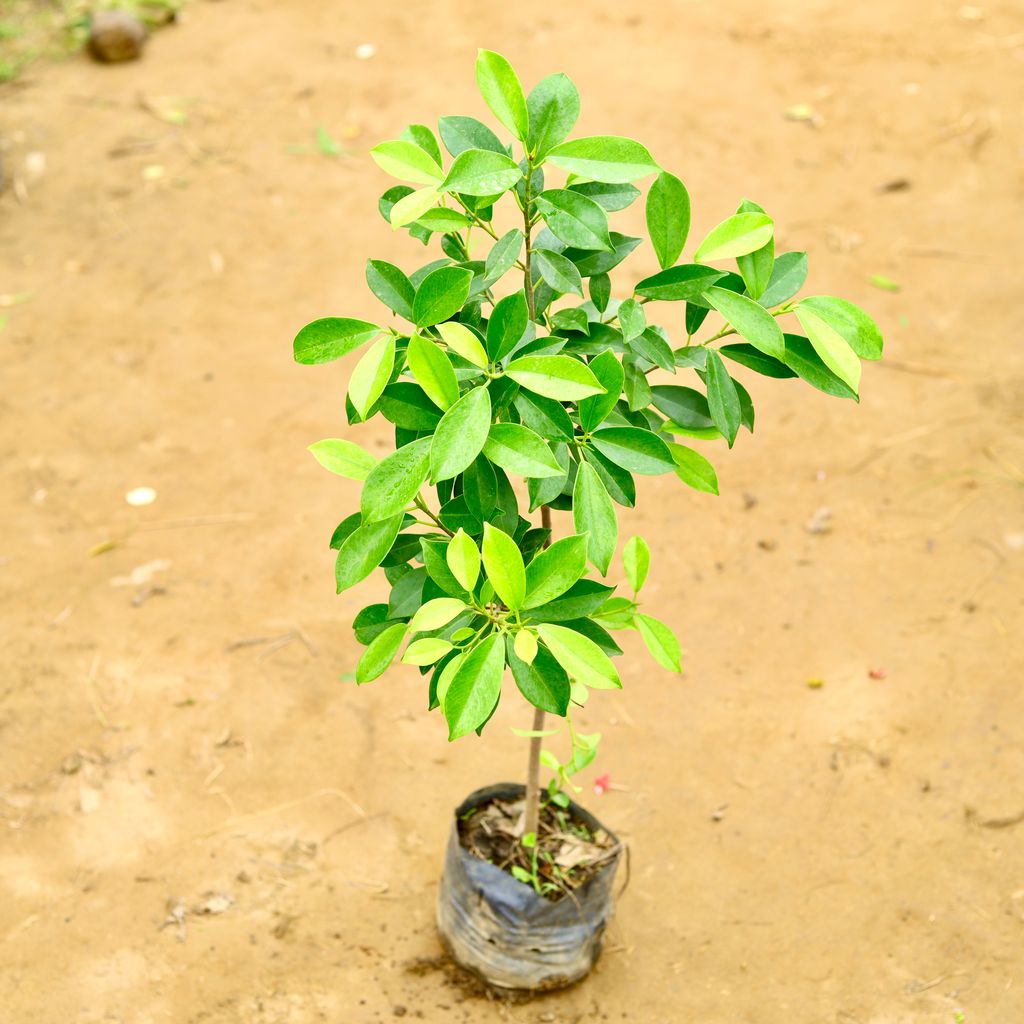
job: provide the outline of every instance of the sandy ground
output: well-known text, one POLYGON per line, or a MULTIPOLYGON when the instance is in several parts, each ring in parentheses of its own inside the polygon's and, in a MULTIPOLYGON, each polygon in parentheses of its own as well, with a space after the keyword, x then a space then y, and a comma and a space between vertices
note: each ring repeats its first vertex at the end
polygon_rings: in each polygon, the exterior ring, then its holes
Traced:
MULTIPOLYGON (((581 3, 563 24, 550 3, 405 5, 197 0, 135 66, 39 65, 0 93, 0 132, 11 186, 0 199, 0 291, 5 295, 2 365, 0 784, 0 1019, 11 1024, 447 1021, 805 1024, 1013 1024, 1024 1019, 1024 822, 1024 689, 1021 685, 1024 359, 1019 329, 1023 41, 1017 4, 993 1, 966 18, 955 2, 581 3), (811 251, 811 291, 843 294, 871 309, 886 331, 887 360, 867 367, 860 408, 793 383, 752 380, 759 430, 717 460, 723 497, 696 495, 669 479, 646 480, 629 524, 656 548, 649 600, 685 639, 687 676, 670 679, 630 643, 622 693, 595 698, 583 722, 607 737, 583 799, 632 844, 632 875, 596 973, 576 989, 513 1008, 475 996, 440 961, 432 911, 450 808, 477 785, 522 776, 526 709, 509 699, 486 737, 449 746, 411 668, 359 691, 341 679, 359 656, 348 623, 381 583, 335 598, 327 537, 356 500, 356 488, 321 471, 304 447, 345 431, 340 400, 347 367, 300 368, 290 362, 293 331, 320 314, 376 315, 361 269, 368 254, 410 264, 420 254, 383 224, 374 206, 387 181, 364 154, 373 143, 441 113, 484 113, 471 73, 477 45, 505 51, 528 83, 555 69, 570 72, 585 97, 581 131, 635 135, 690 185, 697 238, 748 194, 776 215, 783 247, 811 251), (186 98, 184 127, 154 117, 164 97, 186 98), (346 150, 333 160, 311 147, 320 125, 346 150), (124 493, 143 484, 159 492, 154 505, 130 509, 124 493), (793 104, 811 104, 818 126, 783 117, 793 104), (623 787, 600 797, 589 791, 599 771, 623 787), (808 519, 830 508, 831 532, 808 533, 808 519), (898 294, 871 287, 875 273, 900 283, 898 294)), ((638 277, 655 269, 645 250, 629 265, 638 277)), ((387 432, 378 424, 360 436, 384 450, 387 432)))

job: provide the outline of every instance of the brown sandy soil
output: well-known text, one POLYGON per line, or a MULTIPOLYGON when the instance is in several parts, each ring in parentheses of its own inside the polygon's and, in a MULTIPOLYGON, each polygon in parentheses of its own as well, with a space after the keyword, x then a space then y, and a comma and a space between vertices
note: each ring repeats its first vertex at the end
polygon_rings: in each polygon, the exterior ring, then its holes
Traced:
MULTIPOLYGON (((1024 811, 1024 688, 1021 684, 1024 356, 1020 341, 1023 51, 1018 4, 993 0, 972 21, 953 2, 580 3, 564 25, 550 3, 431 5, 197 0, 134 66, 38 65, 0 93, 5 165, 19 184, 0 197, 0 293, 21 297, 3 330, 0 762, 0 1019, 11 1024, 370 1022, 402 1016, 429 1021, 954 1024, 1013 1024, 1024 1019, 1024 824, 985 827, 1024 811), (649 601, 685 638, 687 677, 668 678, 631 642, 621 694, 597 694, 582 721, 606 740, 582 798, 633 846, 633 874, 594 976, 573 990, 514 1008, 486 1001, 443 968, 431 918, 450 809, 476 785, 521 777, 526 745, 507 730, 529 719, 520 701, 507 700, 485 740, 448 745, 412 668, 360 690, 340 680, 359 656, 348 623, 382 583, 334 598, 328 534, 356 501, 356 487, 322 472, 303 448, 342 431, 343 368, 294 367, 289 342, 296 328, 320 314, 377 315, 361 270, 367 254, 410 264, 420 255, 381 221, 374 206, 387 181, 364 154, 373 143, 441 113, 483 113, 471 69, 479 45, 505 51, 529 83, 558 68, 571 73, 585 99, 581 130, 635 135, 690 185, 697 238, 748 194, 777 216, 783 247, 810 250, 813 292, 845 294, 874 312, 887 336, 887 360, 867 367, 860 408, 796 384, 752 379, 759 431, 717 458, 723 497, 696 495, 670 479, 646 480, 628 524, 656 548, 649 601), (138 98, 188 97, 186 125, 166 124, 138 98), (344 142, 340 159, 306 151, 319 124, 344 142), (124 492, 144 484, 159 492, 153 506, 130 509, 124 492), (810 534, 805 524, 823 506, 832 510, 831 533, 810 534), (814 106, 818 127, 782 116, 800 102, 814 106), (604 771, 622 788, 594 796, 593 776, 604 771), (899 281, 896 295, 870 286, 873 273, 899 281), (113 582, 157 561, 150 580, 113 582)), ((638 277, 655 269, 649 248, 629 264, 638 277)), ((379 423, 367 443, 389 443, 379 423)))

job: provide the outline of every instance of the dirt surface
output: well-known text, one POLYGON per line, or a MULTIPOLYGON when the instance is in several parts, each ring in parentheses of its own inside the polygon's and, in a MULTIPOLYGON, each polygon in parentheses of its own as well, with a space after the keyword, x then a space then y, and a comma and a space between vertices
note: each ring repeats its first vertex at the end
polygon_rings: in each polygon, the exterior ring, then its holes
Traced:
MULTIPOLYGON (((1024 356, 1019 327, 1023 44, 1017 3, 841 2, 581 4, 564 24, 549 3, 408 5, 198 0, 130 66, 37 63, 0 94, 7 190, 0 198, 2 401, 0 780, 0 1017, 11 1024, 444 1021, 915 1024, 1009 1024, 1024 1019, 1024 690, 1021 686, 1024 356), (749 195, 776 215, 782 247, 810 250, 812 292, 843 294, 872 310, 887 335, 887 360, 866 367, 860 408, 792 383, 751 378, 759 430, 716 458, 723 497, 696 495, 669 478, 644 481, 628 524, 656 549, 648 600, 685 638, 687 676, 670 679, 631 641, 620 693, 595 695, 580 724, 606 738, 581 798, 632 845, 633 875, 595 975, 575 989, 515 1008, 486 1001, 443 966, 432 911, 451 809, 474 787, 522 774, 526 708, 508 699, 485 737, 449 744, 412 668, 359 690, 342 680, 359 655, 348 626, 356 608, 382 594, 382 579, 335 598, 328 538, 358 489, 321 471, 304 446, 343 432, 343 367, 294 367, 289 339, 310 318, 379 312, 362 282, 367 254, 410 265, 420 254, 386 228, 374 206, 387 181, 364 154, 410 121, 484 110, 471 75, 477 45, 506 52, 528 83, 559 68, 573 75, 585 100, 580 130, 634 135, 687 181, 697 237, 749 195), (124 494, 142 485, 157 490, 154 504, 133 509, 124 494), (342 143, 337 158, 316 151, 317 126, 342 143), (616 788, 594 795, 592 776, 607 772, 616 788), (898 294, 871 286, 871 274, 898 282, 898 294)), ((648 247, 627 264, 638 278, 656 269, 648 247)), ((380 422, 359 435, 383 451, 389 440, 380 422)))

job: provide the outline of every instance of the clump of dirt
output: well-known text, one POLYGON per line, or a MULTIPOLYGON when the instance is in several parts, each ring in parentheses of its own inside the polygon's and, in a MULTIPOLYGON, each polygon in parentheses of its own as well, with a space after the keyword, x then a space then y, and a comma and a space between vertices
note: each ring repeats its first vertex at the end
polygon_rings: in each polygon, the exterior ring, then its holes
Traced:
POLYGON ((602 828, 593 829, 569 808, 562 808, 550 801, 541 806, 535 845, 529 847, 522 842, 525 799, 510 801, 496 799, 469 811, 458 822, 460 844, 467 852, 508 872, 525 884, 530 884, 549 901, 556 902, 583 885, 619 853, 621 844, 602 828))

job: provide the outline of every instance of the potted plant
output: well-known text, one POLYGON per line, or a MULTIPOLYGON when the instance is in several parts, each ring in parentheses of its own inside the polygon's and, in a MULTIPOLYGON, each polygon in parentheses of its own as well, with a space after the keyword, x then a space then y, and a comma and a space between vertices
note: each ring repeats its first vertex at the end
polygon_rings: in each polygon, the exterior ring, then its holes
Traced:
POLYGON ((577 89, 564 74, 550 75, 525 96, 512 66, 496 52, 479 52, 476 82, 502 133, 469 116, 440 117, 438 134, 418 123, 371 151, 380 168, 404 182, 380 196, 382 217, 425 245, 439 241, 441 254, 410 274, 380 259, 367 261, 366 284, 396 318, 390 325, 332 316, 306 325, 293 341, 296 361, 315 365, 364 349, 349 378, 346 408, 350 425, 381 415, 395 426, 395 452, 379 461, 349 439, 323 439, 310 449, 328 470, 363 482, 360 506, 333 531, 339 593, 382 567, 391 588, 388 600, 362 609, 352 625, 364 650, 355 675, 361 685, 379 678, 397 658, 423 673, 428 707, 442 714, 451 740, 482 733, 511 680, 533 711, 525 786, 505 784, 472 793, 454 817, 438 911, 440 933, 457 960, 501 989, 536 989, 570 983, 588 972, 599 951, 621 846, 611 833, 570 799, 571 777, 593 761, 599 737, 576 731, 572 714, 597 690, 618 688, 616 630, 637 629, 659 666, 680 672, 680 647, 671 629, 638 604, 651 553, 642 538, 632 537, 622 548, 626 593, 606 581, 619 540, 616 506, 633 507, 636 475, 673 474, 698 491, 717 493, 716 474, 706 456, 678 438, 733 445, 741 428, 753 429, 753 405, 735 371, 802 380, 831 396, 857 399, 861 359, 879 359, 883 343, 876 325, 855 305, 836 297, 795 298, 808 273, 805 252, 775 252, 773 220, 758 204, 745 200, 701 240, 690 262, 680 262, 691 222, 688 190, 638 142, 618 137, 569 138, 580 110, 577 89), (643 241, 610 229, 609 216, 641 198, 636 182, 648 182, 644 219, 660 270, 614 290, 609 276, 643 241), (552 718, 569 736, 564 760, 541 748, 552 718), (552 509, 567 514, 563 536, 552 535, 552 509))

